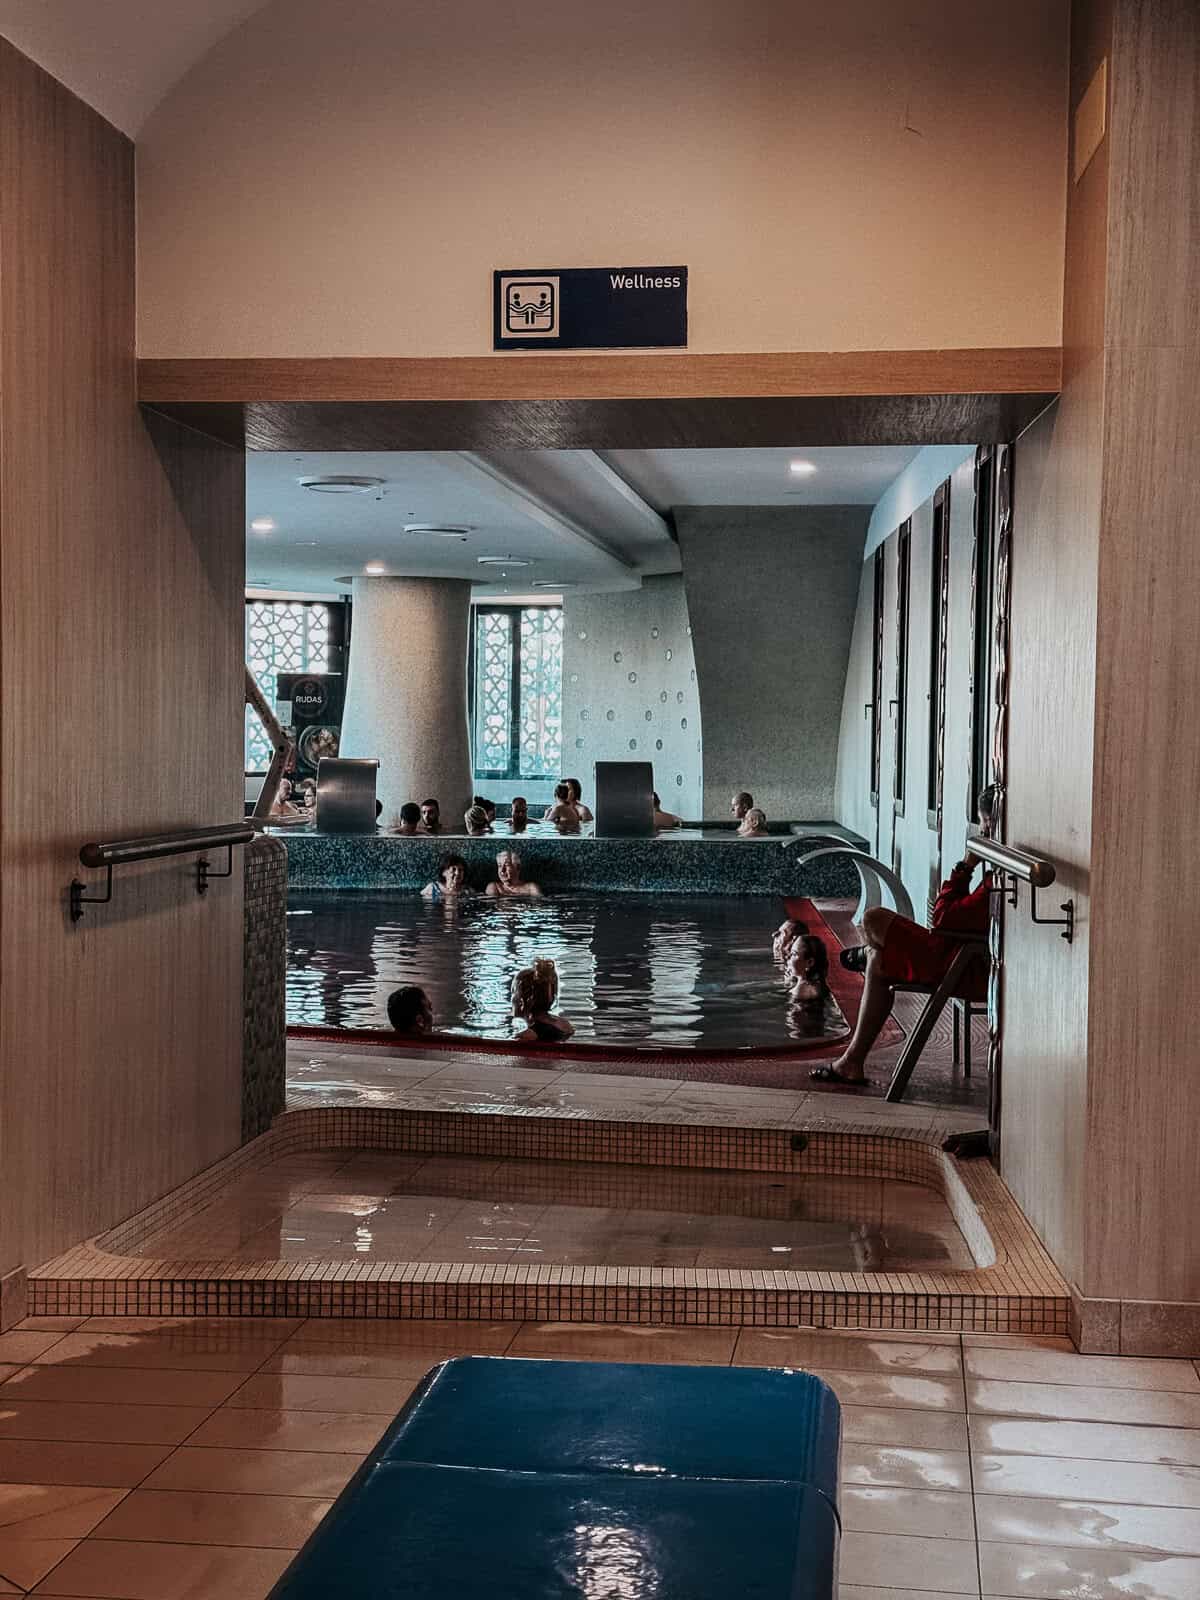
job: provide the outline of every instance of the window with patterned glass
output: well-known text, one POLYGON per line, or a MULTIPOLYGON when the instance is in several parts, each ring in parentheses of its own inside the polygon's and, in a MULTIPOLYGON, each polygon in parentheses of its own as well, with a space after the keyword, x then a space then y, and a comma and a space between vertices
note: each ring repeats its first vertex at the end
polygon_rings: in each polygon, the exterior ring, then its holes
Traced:
POLYGON ((561 697, 563 614, 560 606, 476 607, 473 636, 471 685, 474 767, 477 778, 536 778, 556 775, 561 769, 561 697))
MULTIPOLYGON (((317 602, 255 600, 245 603, 245 660, 269 704, 276 702, 276 673, 331 670, 331 607, 317 602)), ((245 770, 249 773, 265 772, 271 763, 272 746, 256 714, 247 706, 245 725, 245 770)))

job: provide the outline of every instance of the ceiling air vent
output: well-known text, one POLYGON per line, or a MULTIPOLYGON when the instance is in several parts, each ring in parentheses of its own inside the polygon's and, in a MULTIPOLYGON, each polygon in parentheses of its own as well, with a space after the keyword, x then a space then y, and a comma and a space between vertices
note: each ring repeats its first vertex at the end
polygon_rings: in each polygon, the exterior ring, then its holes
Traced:
POLYGON ((330 494, 358 494, 367 493, 380 487, 384 482, 384 478, 373 476, 343 475, 326 475, 322 476, 300 478, 298 481, 301 487, 312 492, 330 494))

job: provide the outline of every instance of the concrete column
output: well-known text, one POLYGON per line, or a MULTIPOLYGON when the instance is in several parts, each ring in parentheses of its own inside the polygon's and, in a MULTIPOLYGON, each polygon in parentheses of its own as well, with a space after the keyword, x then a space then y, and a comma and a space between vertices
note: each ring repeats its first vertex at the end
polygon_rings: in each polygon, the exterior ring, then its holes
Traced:
POLYGON ((466 580, 434 578, 359 578, 355 580, 351 650, 341 746, 343 756, 379 759, 378 793, 385 821, 406 801, 438 797, 445 825, 459 826, 472 792, 466 684, 470 586, 466 580))

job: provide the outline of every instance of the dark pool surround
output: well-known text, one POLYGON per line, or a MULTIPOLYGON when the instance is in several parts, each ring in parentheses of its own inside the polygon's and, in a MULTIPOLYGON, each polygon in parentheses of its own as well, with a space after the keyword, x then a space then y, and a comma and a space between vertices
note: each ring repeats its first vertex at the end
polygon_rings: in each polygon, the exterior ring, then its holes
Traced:
POLYGON ((288 853, 289 886, 298 889, 418 889, 436 877, 440 858, 451 851, 467 860, 469 883, 478 890, 494 877, 497 851, 512 846, 520 853, 524 876, 548 891, 613 891, 671 894, 735 893, 767 896, 854 897, 858 892, 857 874, 850 862, 827 857, 808 866, 800 865, 803 843, 797 839, 681 838, 666 835, 643 838, 610 838, 495 835, 484 839, 450 835, 442 839, 320 834, 305 831, 283 834, 288 853))

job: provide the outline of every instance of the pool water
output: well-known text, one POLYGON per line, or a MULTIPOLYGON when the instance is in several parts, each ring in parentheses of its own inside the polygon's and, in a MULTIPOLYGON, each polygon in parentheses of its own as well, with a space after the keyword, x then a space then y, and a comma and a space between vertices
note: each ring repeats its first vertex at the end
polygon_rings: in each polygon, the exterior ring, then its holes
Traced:
POLYGON ((975 1263, 942 1195, 915 1183, 867 1176, 828 1176, 348 1150, 317 1150, 277 1160, 234 1181, 215 1202, 169 1223, 139 1244, 136 1254, 162 1260, 285 1261, 378 1261, 696 1267, 846 1271, 972 1270, 975 1263))
POLYGON ((398 985, 419 984, 430 993, 439 1030, 479 1037, 510 1038, 514 1032, 509 1003, 511 977, 538 955, 556 960, 560 979, 559 1010, 570 1018, 581 1042, 736 1050, 785 1045, 844 1034, 846 1023, 832 996, 818 1009, 792 1007, 783 971, 772 959, 771 939, 784 911, 770 896, 555 895, 538 900, 431 902, 406 892, 316 891, 289 895, 287 1022, 335 1028, 387 1028, 386 998, 398 985))

